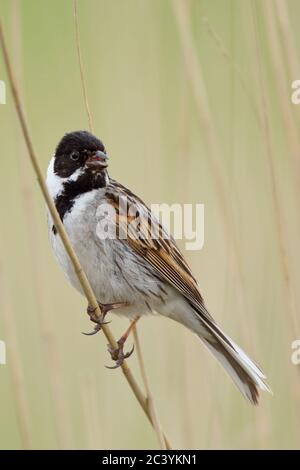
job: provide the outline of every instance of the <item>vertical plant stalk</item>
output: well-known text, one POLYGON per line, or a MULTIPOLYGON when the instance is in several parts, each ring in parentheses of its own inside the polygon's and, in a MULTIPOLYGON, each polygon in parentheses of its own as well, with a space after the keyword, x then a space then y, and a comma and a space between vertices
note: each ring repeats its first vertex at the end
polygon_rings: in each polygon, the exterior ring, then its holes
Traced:
POLYGON ((98 405, 99 407, 99 399, 96 392, 96 384, 93 376, 88 376, 86 381, 80 380, 79 385, 80 397, 82 401, 82 405, 83 419, 87 431, 86 434, 87 447, 91 450, 100 449, 104 449, 103 437, 101 431, 99 416, 98 411, 99 413, 98 405))
MULTIPOLYGON (((221 155, 210 106, 207 96, 206 86, 198 59, 196 50, 192 35, 192 29, 189 14, 189 2, 180 0, 173 0, 172 4, 178 27, 179 37, 186 66, 188 80, 189 80, 203 131, 203 135, 207 151, 208 162, 209 162, 219 209, 219 213, 223 224, 227 247, 229 251, 232 270, 239 287, 237 291, 243 304, 243 308, 247 311, 247 303, 244 296, 245 286, 242 263, 238 241, 234 224, 234 219, 229 198, 229 189, 223 177, 219 157, 221 155)), ((243 316, 244 321, 241 324, 245 339, 253 344, 254 340, 249 324, 251 316, 247 314, 243 316)))
MULTIPOLYGON (((259 33, 259 15, 257 2, 255 0, 251 3, 252 11, 252 19, 255 42, 257 68, 257 72, 261 93, 261 125, 264 138, 267 162, 271 186, 271 193, 273 205, 275 223, 278 242, 279 255, 284 285, 285 300, 287 305, 288 315, 288 329, 290 336, 290 340, 295 337, 299 337, 299 327, 297 315, 295 295, 291 279, 289 259, 286 247, 286 235, 284 229, 284 219, 280 202, 280 196, 277 185, 275 168, 273 158, 273 151, 268 114, 267 99, 265 85, 265 77, 263 71, 263 64, 260 45, 261 43, 261 37, 259 33)), ((289 372, 292 384, 292 395, 296 405, 295 410, 299 410, 299 395, 298 391, 299 381, 299 366, 298 368, 298 375, 292 374, 290 369, 289 372)), ((269 24, 267 29, 271 28, 269 24)), ((268 23, 270 19, 266 19, 268 23)))
MULTIPOLYGON (((275 7, 278 24, 282 42, 282 51, 284 51, 285 57, 288 67, 288 71, 289 79, 292 80, 299 78, 300 70, 299 56, 298 51, 296 47, 295 40, 292 27, 289 16, 288 5, 286 1, 280 0, 275 0, 275 7)), ((296 109, 300 109, 297 106, 296 109)))
MULTIPOLYGON (((277 90, 278 101, 281 111, 285 133, 287 143, 289 147, 289 153, 291 154, 295 168, 294 176, 296 181, 297 196, 300 197, 300 157, 299 159, 300 150, 299 133, 293 117, 290 98, 291 89, 286 78, 283 58, 281 54, 280 37, 276 28, 276 18, 274 5, 269 1, 264 1, 260 3, 264 14, 263 16, 266 27, 267 36, 271 60, 274 72, 275 83, 277 90)), ((289 56, 288 51, 285 51, 285 55, 289 56)))
POLYGON ((286 248, 286 243, 284 229, 284 221, 280 201, 280 197, 277 185, 276 176, 273 159, 273 152, 270 129, 267 110, 267 104, 266 93, 264 83, 264 76, 262 66, 262 62, 258 24, 258 17, 257 6, 255 2, 252 3, 255 42, 257 61, 257 72, 260 85, 261 95, 261 122, 263 135, 266 148, 266 155, 271 185, 271 190, 276 228, 276 232, 278 237, 278 242, 282 272, 285 286, 285 296, 289 311, 289 315, 291 331, 297 336, 299 331, 298 327, 298 323, 294 292, 291 280, 289 261, 288 254, 286 248))
MULTIPOLYGON (((140 368, 146 394, 146 398, 150 415, 151 415, 154 429, 157 435, 158 441, 161 449, 166 449, 166 445, 164 439, 163 434, 154 404, 153 397, 151 392, 146 374, 146 368, 138 336, 136 324, 133 330, 136 349, 137 349, 138 361, 140 368)), ((92 116, 90 109, 87 90, 84 69, 81 51, 78 15, 77 0, 73 0, 75 29, 77 53, 81 79, 84 101, 88 118, 90 131, 93 133, 93 129, 94 129, 92 116)))
POLYGON ((210 23, 209 19, 206 17, 202 19, 207 31, 207 32, 211 37, 215 44, 218 49, 228 63, 235 72, 239 80, 246 97, 253 112, 257 121, 259 121, 259 113, 255 99, 249 88, 248 84, 245 78, 241 69, 223 43, 222 39, 214 28, 210 23))
POLYGON ((21 357, 19 349, 13 309, 11 302, 11 298, 6 281, 6 276, 5 271, 2 272, 3 267, 1 264, 0 269, 0 288, 1 310, 5 333, 8 340, 7 343, 9 366, 12 382, 12 390, 16 406, 16 413, 21 440, 21 444, 24 449, 32 449, 31 434, 31 423, 29 411, 27 394, 24 384, 24 377, 22 367, 21 357))
MULTIPOLYGON (((38 311, 38 325, 40 329, 42 340, 42 346, 45 351, 45 360, 49 379, 51 402, 54 414, 54 424, 59 448, 67 449, 72 448, 73 441, 69 405, 64 392, 62 367, 58 356, 57 345, 57 339, 51 321, 44 280, 44 272, 40 265, 41 246, 39 234, 36 229, 36 215, 33 192, 30 182, 29 165, 23 158, 26 148, 22 139, 20 141, 19 128, 17 140, 19 146, 18 157, 20 168, 20 183, 22 195, 22 203, 27 222, 25 228, 27 234, 31 263, 29 267, 32 272, 33 281, 36 293, 35 298, 36 307, 38 311)), ((21 41, 20 0, 13 0, 12 6, 13 8, 13 47, 15 66, 19 72, 15 75, 19 76, 19 82, 23 83, 22 76, 22 58, 21 41)))
POLYGON ((150 389, 148 380, 140 342, 136 325, 134 325, 133 330, 134 341, 141 373, 142 378, 144 385, 145 390, 147 399, 148 408, 152 418, 153 426, 155 430, 158 440, 161 449, 163 450, 167 449, 163 434, 161 427, 154 404, 153 396, 150 389))
POLYGON ((73 0, 74 17, 75 29, 76 40, 76 44, 78 59, 80 73, 82 88, 84 101, 88 118, 89 126, 91 132, 93 133, 94 131, 93 122, 89 104, 86 84, 85 79, 83 63, 80 44, 79 26, 78 19, 77 4, 77 0, 73 0))
MULTIPOLYGON (((37 156, 34 149, 31 137, 21 102, 17 85, 12 68, 2 26, 2 22, 0 20, 0 43, 3 55, 10 86, 18 117, 26 144, 30 160, 37 178, 38 183, 52 218, 54 224, 61 239, 65 249, 69 257, 87 300, 89 305, 95 310, 95 314, 100 318, 101 312, 96 298, 88 280, 81 266, 78 258, 70 242, 67 234, 51 197, 46 186, 43 175, 38 162, 37 156)), ((135 396, 153 427, 152 417, 149 412, 146 399, 125 360, 121 367, 124 375, 132 390, 135 396)), ((108 326, 103 324, 102 330, 109 343, 113 348, 117 347, 116 341, 108 326)), ((170 444, 166 436, 164 435, 166 446, 169 450, 171 448, 170 444)))

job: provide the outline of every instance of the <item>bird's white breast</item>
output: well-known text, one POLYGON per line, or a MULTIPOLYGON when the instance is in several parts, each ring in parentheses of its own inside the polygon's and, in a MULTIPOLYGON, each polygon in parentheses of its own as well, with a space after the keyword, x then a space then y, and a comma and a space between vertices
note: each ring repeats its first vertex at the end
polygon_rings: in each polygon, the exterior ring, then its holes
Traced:
MULTIPOLYGON (((99 302, 103 303, 122 302, 127 302, 132 306, 115 313, 133 315, 147 313, 153 310, 157 310, 156 303, 161 302, 162 288, 156 277, 152 276, 151 269, 144 263, 127 247, 126 243, 116 239, 100 239, 97 235, 97 209, 104 200, 105 188, 91 191, 81 195, 76 199, 70 212, 66 213, 63 222, 73 247, 88 278, 99 302)), ((49 226, 51 243, 60 266, 73 286, 81 292, 81 287, 75 272, 58 234, 53 233, 51 220, 49 226)), ((112 220, 108 223, 114 224, 116 220, 112 220)))

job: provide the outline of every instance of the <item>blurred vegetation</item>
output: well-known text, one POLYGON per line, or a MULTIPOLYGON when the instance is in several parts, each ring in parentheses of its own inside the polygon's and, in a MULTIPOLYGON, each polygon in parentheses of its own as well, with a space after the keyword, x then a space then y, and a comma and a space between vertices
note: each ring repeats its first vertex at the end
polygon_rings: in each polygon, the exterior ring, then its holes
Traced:
MULTIPOLYGON (((244 347, 266 372, 275 396, 263 395, 259 408, 250 407, 194 336, 175 323, 162 318, 147 318, 140 323, 139 330, 149 378, 163 428, 176 448, 299 448, 300 418, 299 370, 291 361, 291 342, 300 336, 298 321, 300 270, 299 266, 300 108, 291 103, 291 82, 300 78, 300 35, 297 21, 300 11, 298 0, 85 0, 78 0, 81 43, 95 133, 102 138, 110 155, 110 174, 150 203, 205 203, 205 247, 199 252, 186 252, 210 310, 228 334, 244 347)), ((45 208, 30 166, 9 93, 6 105, 0 105, 1 190, 0 265, 0 339, 7 343, 7 366, 0 365, 0 448, 156 448, 157 441, 120 372, 104 369, 109 360, 102 334, 88 339, 79 332, 90 329, 84 300, 68 285, 55 262, 48 243, 45 208)), ((72 0, 0 0, 1 14, 39 158, 45 171, 56 144, 65 131, 88 128, 83 101, 76 52, 72 0)), ((113 316, 112 329, 117 337, 128 323, 113 316)), ((140 374, 135 356, 129 362, 136 375, 140 374)), ((0 57, 0 79, 7 80, 0 57)))

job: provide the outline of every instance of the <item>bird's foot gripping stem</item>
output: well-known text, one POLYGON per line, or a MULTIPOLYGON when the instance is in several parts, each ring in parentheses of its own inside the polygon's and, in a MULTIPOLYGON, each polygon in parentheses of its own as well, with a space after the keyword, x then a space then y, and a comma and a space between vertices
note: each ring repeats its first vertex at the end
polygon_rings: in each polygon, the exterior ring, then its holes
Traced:
POLYGON ((117 302, 115 303, 104 304, 98 303, 98 304, 101 311, 101 315, 99 318, 96 314, 96 309, 89 306, 87 308, 87 312, 89 316, 91 321, 96 324, 93 331, 88 333, 82 333, 85 335, 90 336, 94 335, 101 330, 103 325, 110 323, 105 321, 105 318, 108 312, 111 310, 127 306, 128 304, 125 302, 117 302))
POLYGON ((138 315, 131 323, 128 328, 125 332, 117 342, 117 346, 118 347, 114 348, 110 345, 108 345, 108 350, 110 354, 113 361, 115 361, 115 365, 113 366, 105 366, 110 369, 115 369, 121 366, 122 366, 123 363, 125 359, 129 358, 132 354, 134 350, 134 345, 132 348, 129 352, 125 353, 124 352, 124 345, 130 333, 136 324, 140 317, 138 315))

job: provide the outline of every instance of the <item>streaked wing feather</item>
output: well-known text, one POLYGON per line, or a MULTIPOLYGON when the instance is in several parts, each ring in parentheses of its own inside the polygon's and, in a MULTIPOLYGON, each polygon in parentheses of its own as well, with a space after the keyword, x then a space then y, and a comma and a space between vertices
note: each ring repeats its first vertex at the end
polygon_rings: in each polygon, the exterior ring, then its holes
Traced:
POLYGON ((145 260, 163 278, 171 285, 179 291, 196 309, 200 313, 204 316, 211 322, 212 318, 205 308, 201 294, 198 287, 197 282, 192 273, 182 254, 176 245, 175 241, 165 230, 143 201, 117 182, 111 180, 107 193, 107 197, 117 210, 117 220, 118 234, 127 234, 123 241, 129 245, 131 249, 145 260), (119 197, 127 197, 129 206, 133 204, 137 206, 139 214, 139 238, 137 238, 135 229, 132 225, 134 218, 129 213, 125 214, 118 213, 119 197), (154 225, 154 233, 159 234, 157 239, 152 237, 153 229, 154 225))

